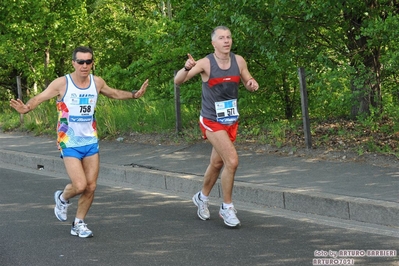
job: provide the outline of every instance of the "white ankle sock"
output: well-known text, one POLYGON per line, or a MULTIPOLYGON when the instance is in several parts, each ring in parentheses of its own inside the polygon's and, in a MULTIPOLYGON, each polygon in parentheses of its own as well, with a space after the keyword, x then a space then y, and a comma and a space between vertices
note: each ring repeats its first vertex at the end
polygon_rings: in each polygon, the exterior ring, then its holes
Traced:
POLYGON ((82 222, 84 221, 80 219, 75 217, 74 224, 76 224, 80 222, 84 223, 82 222))
POLYGON ((68 203, 68 200, 65 200, 63 196, 63 192, 59 197, 62 202, 64 203, 68 203))
POLYGON ((200 199, 202 200, 206 200, 204 201, 208 200, 208 196, 205 196, 202 192, 201 190, 200 195, 200 199))
POLYGON ((223 209, 227 209, 231 207, 233 207, 234 209, 234 207, 233 203, 228 203, 230 204, 223 203, 223 209))

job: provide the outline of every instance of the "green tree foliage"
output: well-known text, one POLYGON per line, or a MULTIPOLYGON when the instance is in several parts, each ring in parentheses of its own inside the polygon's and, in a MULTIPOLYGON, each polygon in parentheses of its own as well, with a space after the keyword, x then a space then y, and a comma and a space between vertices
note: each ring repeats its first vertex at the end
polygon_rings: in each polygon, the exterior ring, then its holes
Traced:
MULTIPOLYGON (((0 87, 3 99, 7 98, 6 90, 15 96, 15 75, 21 75, 25 89, 33 90, 36 85, 39 91, 46 87, 49 81, 70 71, 71 52, 76 45, 87 45, 93 48, 95 53, 95 74, 103 76, 112 87, 128 90, 137 89, 146 78, 150 78, 150 88, 146 96, 147 104, 159 108, 173 104, 173 72, 181 69, 189 53, 197 60, 212 52, 210 33, 215 26, 226 25, 233 31, 233 52, 242 55, 247 61, 250 71, 262 86, 256 94, 240 89, 241 114, 245 121, 261 125, 268 121, 297 119, 301 117, 299 86, 297 71, 298 67, 304 67, 307 74, 309 109, 312 118, 355 117, 384 114, 395 117, 399 98, 396 74, 398 66, 398 5, 396 1, 320 0, 304 1, 272 0, 228 0, 211 1, 179 0, 156 1, 140 0, 105 0, 65 1, 55 0, 21 1, 3 0, 0 4, 0 87)), ((198 114, 201 90, 199 77, 183 85, 181 89, 181 102, 194 120, 198 114)))
POLYGON ((7 1, 0 2, 0 55, 2 59, 0 64, 4 74, 1 79, 6 81, 2 84, 3 91, 5 89, 11 90, 14 97, 17 96, 14 84, 16 75, 22 76, 24 90, 33 90, 45 88, 49 81, 58 76, 65 74, 70 67, 71 53, 74 46, 81 41, 81 37, 85 35, 85 26, 87 25, 85 4, 80 1, 43 0, 33 1, 7 1))

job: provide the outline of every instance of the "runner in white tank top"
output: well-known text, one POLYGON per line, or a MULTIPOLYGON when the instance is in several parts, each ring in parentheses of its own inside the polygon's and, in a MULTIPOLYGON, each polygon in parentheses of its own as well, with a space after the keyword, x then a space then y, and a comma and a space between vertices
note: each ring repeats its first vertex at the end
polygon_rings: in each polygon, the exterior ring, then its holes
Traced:
POLYGON ((20 113, 24 114, 33 110, 41 103, 57 96, 57 108, 59 116, 57 129, 58 133, 57 141, 61 150, 65 167, 71 181, 63 190, 59 190, 54 193, 55 204, 54 213, 59 221, 67 221, 67 209, 70 204, 69 200, 80 194, 75 218, 72 222, 70 234, 83 238, 92 237, 93 233, 88 228, 84 220, 93 202, 99 170, 99 163, 98 144, 95 115, 95 110, 98 93, 113 99, 137 99, 145 94, 148 84, 147 79, 138 91, 129 91, 119 90, 109 87, 102 78, 90 74, 93 64, 93 51, 88 47, 77 47, 72 53, 72 64, 75 71, 65 77, 60 77, 51 82, 49 86, 41 93, 33 97, 25 104, 19 99, 10 101, 10 105, 20 113))

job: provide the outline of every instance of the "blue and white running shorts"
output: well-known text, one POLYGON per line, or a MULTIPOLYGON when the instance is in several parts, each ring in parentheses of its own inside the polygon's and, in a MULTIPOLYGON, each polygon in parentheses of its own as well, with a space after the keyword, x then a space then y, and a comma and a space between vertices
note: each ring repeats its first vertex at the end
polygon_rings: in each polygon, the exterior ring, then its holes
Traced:
POLYGON ((74 147, 61 149, 61 158, 66 157, 73 157, 78 159, 81 160, 86 157, 91 156, 95 154, 99 153, 99 144, 97 143, 79 147, 74 147))

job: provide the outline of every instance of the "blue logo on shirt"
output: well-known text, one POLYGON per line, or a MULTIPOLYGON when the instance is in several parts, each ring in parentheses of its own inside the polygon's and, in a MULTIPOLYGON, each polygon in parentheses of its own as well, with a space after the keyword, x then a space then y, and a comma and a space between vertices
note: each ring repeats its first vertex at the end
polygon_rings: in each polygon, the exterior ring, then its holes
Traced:
POLYGON ((92 120, 92 116, 70 116, 69 119, 70 122, 74 122, 78 123, 83 122, 91 122, 92 120))

